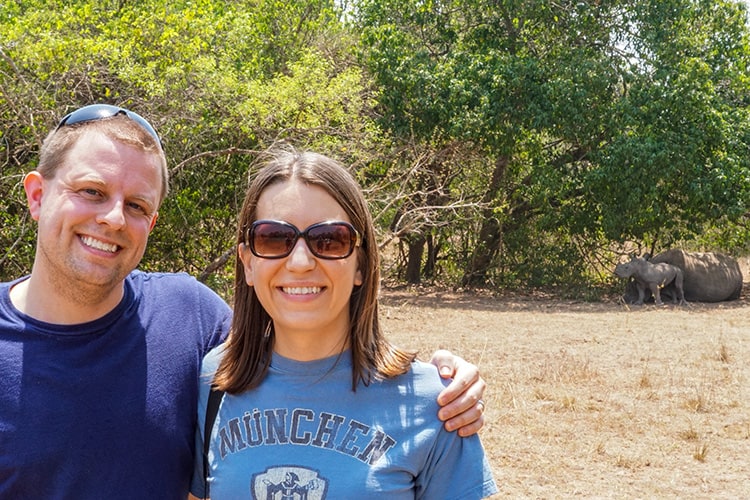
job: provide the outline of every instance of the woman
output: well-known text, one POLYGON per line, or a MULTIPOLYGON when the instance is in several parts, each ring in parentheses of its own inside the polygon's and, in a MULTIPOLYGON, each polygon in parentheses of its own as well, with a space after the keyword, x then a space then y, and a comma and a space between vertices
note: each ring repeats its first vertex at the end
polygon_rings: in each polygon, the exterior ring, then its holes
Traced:
MULTIPOLYGON (((225 393, 210 433, 208 464, 211 498, 282 498, 482 498, 497 491, 478 437, 462 438, 446 431, 437 417, 436 396, 444 388, 433 366, 415 360, 415 353, 397 348, 384 339, 378 320, 379 257, 373 222, 359 186, 343 167, 327 157, 313 153, 281 153, 257 174, 247 191, 240 219, 233 327, 226 344, 209 353, 203 365, 207 379, 201 400, 203 419, 209 383, 225 393)), ((192 492, 195 496, 206 496, 201 479, 204 465, 198 457, 192 492)), ((203 425, 197 435, 202 450, 203 425)))

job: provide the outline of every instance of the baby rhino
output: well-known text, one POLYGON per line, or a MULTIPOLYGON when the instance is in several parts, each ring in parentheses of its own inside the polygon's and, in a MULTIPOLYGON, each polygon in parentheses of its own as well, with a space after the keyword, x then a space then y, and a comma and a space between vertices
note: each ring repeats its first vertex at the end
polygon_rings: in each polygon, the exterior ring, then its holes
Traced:
MULTIPOLYGON (((680 305, 687 303, 684 297, 683 282, 683 272, 679 267, 665 263, 654 264, 641 257, 633 257, 630 262, 622 263, 618 264, 615 269, 615 274, 622 278, 627 278, 632 276, 635 280, 638 292, 638 300, 636 304, 643 304, 646 287, 648 286, 654 297, 656 305, 663 305, 660 295, 660 289, 673 282, 677 291, 680 305)), ((673 303, 678 299, 674 296, 673 303)))

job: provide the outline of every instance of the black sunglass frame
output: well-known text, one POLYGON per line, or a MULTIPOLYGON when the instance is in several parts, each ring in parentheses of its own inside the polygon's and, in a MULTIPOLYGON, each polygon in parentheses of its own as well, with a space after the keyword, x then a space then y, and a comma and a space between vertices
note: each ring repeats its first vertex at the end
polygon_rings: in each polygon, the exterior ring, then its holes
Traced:
POLYGON ((265 220, 258 220, 252 223, 245 233, 245 243, 256 257, 267 259, 280 259, 289 256, 292 252, 300 237, 304 239, 307 246, 310 251, 315 257, 327 260, 338 260, 348 258, 356 248, 362 245, 362 239, 361 235, 357 229, 349 223, 344 221, 326 221, 310 225, 302 231, 292 224, 284 221, 272 220, 265 220), (309 232, 315 229, 329 226, 343 226, 349 231, 351 236, 349 248, 345 255, 335 256, 328 256, 317 252, 309 238, 309 232), (294 237, 287 251, 281 254, 267 255, 263 255, 257 252, 255 247, 254 234, 257 227, 264 224, 273 224, 294 230, 294 237))
POLYGON ((154 128, 145 118, 134 112, 124 108, 107 104, 92 104, 80 108, 64 116, 58 124, 55 130, 56 131, 65 126, 70 126, 80 123, 96 121, 113 117, 119 114, 124 115, 134 121, 153 137, 163 152, 163 144, 160 137, 154 128))

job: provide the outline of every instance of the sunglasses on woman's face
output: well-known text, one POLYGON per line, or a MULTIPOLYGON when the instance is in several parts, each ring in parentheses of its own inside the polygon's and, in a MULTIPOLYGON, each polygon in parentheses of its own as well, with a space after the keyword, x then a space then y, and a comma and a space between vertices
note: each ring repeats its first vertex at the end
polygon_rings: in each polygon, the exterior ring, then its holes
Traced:
POLYGON ((57 131, 62 127, 79 123, 99 120, 113 117, 119 114, 122 114, 136 122, 140 126, 154 138, 163 151, 163 145, 157 133, 149 122, 135 112, 115 106, 106 104, 93 104, 78 109, 63 117, 55 129, 57 131))
POLYGON ((361 237, 359 233, 351 224, 341 221, 332 221, 313 224, 302 231, 293 225, 282 221, 260 220, 253 223, 247 231, 245 240, 251 251, 257 257, 269 259, 278 259, 286 257, 291 253, 300 237, 304 239, 310 251, 315 257, 332 260, 337 259, 343 259, 351 255, 355 247, 361 246, 361 237))

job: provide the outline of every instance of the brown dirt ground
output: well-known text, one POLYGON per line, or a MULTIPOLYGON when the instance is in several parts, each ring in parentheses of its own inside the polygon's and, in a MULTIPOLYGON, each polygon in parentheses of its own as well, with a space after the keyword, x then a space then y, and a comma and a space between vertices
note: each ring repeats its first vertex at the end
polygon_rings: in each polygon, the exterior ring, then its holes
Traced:
POLYGON ((487 423, 480 433, 501 493, 494 498, 750 498, 750 314, 750 298, 715 304, 692 303, 688 306, 625 306, 614 299, 591 303, 525 296, 495 297, 418 290, 384 290, 381 314, 388 337, 399 345, 418 349, 425 359, 437 348, 446 348, 477 364, 487 383, 487 423))

